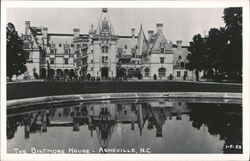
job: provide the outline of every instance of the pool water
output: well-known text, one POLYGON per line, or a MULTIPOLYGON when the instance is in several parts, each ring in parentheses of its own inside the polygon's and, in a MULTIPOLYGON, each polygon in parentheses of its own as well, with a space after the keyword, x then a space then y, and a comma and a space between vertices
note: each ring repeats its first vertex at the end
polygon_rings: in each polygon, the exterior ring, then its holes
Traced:
POLYGON ((158 99, 142 100, 111 100, 95 102, 75 102, 57 105, 43 105, 17 110, 7 111, 7 153, 34 153, 38 154, 45 153, 71 153, 75 154, 96 153, 198 153, 242 153, 243 148, 242 143, 242 105, 238 103, 220 103, 216 102, 205 103, 193 100, 193 101, 173 99, 158 99))

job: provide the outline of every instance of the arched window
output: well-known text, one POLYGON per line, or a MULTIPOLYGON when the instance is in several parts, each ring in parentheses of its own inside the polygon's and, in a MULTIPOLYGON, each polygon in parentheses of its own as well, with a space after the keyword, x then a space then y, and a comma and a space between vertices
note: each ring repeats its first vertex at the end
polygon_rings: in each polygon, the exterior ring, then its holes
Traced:
POLYGON ((134 73, 134 69, 130 68, 129 70, 128 68, 128 77, 133 77, 134 73))
POLYGON ((145 73, 145 77, 149 77, 149 69, 147 67, 144 71, 145 73))
POLYGON ((165 77, 166 75, 166 69, 162 67, 163 68, 159 68, 159 77, 165 77))

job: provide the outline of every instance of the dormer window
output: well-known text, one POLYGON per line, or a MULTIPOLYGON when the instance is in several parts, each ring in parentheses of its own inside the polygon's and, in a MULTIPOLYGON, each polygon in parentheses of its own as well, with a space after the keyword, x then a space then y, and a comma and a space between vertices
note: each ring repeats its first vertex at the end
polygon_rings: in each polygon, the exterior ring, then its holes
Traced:
POLYGON ((30 43, 29 42, 25 42, 23 46, 25 50, 26 49, 29 49, 30 47, 30 43))
POLYGON ((183 68, 185 66, 184 62, 181 62, 181 67, 183 68))
POLYGON ((177 67, 180 67, 181 66, 179 61, 178 63, 177 61, 177 67))
POLYGON ((161 48, 161 54, 164 54, 165 52, 165 48, 161 48))

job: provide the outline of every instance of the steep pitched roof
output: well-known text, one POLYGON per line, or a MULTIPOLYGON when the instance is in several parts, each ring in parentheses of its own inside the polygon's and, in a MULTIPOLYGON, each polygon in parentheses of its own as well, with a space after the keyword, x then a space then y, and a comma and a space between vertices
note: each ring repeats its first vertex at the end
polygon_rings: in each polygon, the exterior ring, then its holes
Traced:
POLYGON ((40 30, 40 29, 35 28, 37 27, 30 27, 31 35, 32 39, 34 40, 33 47, 37 48, 37 47, 41 46, 40 45, 38 41, 37 36, 36 36, 40 30))
POLYGON ((147 51, 147 47, 148 41, 146 37, 142 28, 142 24, 140 27, 140 30, 138 34, 138 39, 137 40, 139 52, 138 51, 139 55, 141 55, 145 52, 147 51))
POLYGON ((112 25, 111 20, 109 16, 107 8, 103 8, 102 11, 101 15, 99 19, 96 31, 97 34, 100 34, 104 27, 110 34, 111 35, 115 35, 115 33, 112 25))
POLYGON ((154 38, 152 42, 152 43, 150 50, 149 48, 150 52, 155 49, 156 49, 156 45, 161 42, 167 42, 167 40, 162 32, 158 33, 157 32, 154 36, 154 38))

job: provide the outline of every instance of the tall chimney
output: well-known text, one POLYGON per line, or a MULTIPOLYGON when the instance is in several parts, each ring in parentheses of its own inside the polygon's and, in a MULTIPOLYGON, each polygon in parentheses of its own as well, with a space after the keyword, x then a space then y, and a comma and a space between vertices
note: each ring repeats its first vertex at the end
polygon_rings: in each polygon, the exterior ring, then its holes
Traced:
POLYGON ((25 29, 26 31, 29 30, 30 26, 30 21, 25 21, 25 29))
POLYGON ((48 30, 48 28, 47 27, 43 27, 43 32, 42 30, 43 34, 43 38, 47 38, 48 30))
POLYGON ((75 38, 79 38, 80 34, 80 29, 78 28, 74 28, 73 31, 73 36, 74 40, 75 38))
POLYGON ((158 34, 162 32, 163 24, 162 23, 158 23, 156 24, 157 30, 157 32, 158 34))
POLYGON ((30 35, 31 34, 30 31, 30 21, 25 21, 25 35, 30 35))
POLYGON ((177 47, 179 50, 182 46, 182 40, 178 40, 176 41, 177 45, 177 47))
POLYGON ((148 39, 149 39, 153 36, 154 32, 153 30, 148 30, 148 39))
POLYGON ((135 36, 135 28, 133 28, 131 29, 132 33, 132 38, 136 37, 135 36))

